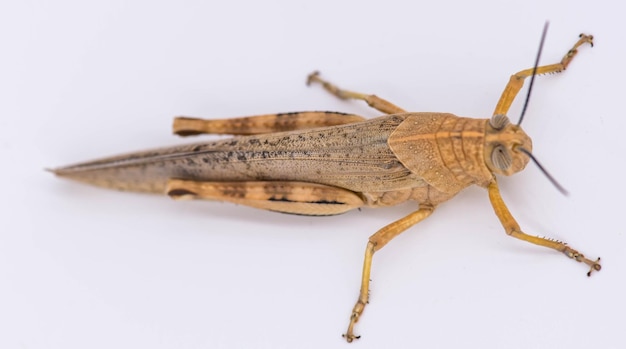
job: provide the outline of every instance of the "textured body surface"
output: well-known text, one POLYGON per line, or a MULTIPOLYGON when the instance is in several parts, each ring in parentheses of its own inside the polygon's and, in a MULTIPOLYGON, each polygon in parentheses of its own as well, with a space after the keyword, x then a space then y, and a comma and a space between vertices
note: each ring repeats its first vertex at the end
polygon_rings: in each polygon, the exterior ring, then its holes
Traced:
POLYGON ((484 166, 470 158, 472 153, 482 154, 485 120, 463 118, 441 113, 408 113, 381 117, 361 122, 337 126, 258 135, 236 137, 215 141, 133 153, 70 166, 54 170, 58 175, 104 187, 123 190, 159 193, 164 193, 167 180, 173 178, 201 181, 294 181, 316 183, 342 188, 362 194, 367 206, 388 206, 411 199, 436 203, 446 200, 468 185, 477 182, 474 173, 466 173, 465 168, 491 176, 484 166), (470 144, 481 149, 472 149, 468 155, 463 152, 470 144))
POLYGON ((411 113, 392 135, 389 141, 390 146, 399 159, 406 167, 419 174, 427 183, 441 191, 452 195, 472 184, 485 186, 492 180, 493 176, 486 164, 483 156, 485 141, 486 123, 484 119, 461 118, 451 114, 435 113, 411 113))
MULTIPOLYGON (((532 157, 532 140, 520 127, 524 113, 517 124, 512 124, 506 115, 525 78, 539 74, 563 71, 577 52, 577 47, 585 43, 592 44, 592 36, 581 34, 578 40, 558 64, 538 66, 538 54, 535 67, 513 74, 502 95, 491 119, 464 118, 445 113, 411 113, 377 96, 342 89, 320 77, 319 72, 310 73, 306 83, 318 83, 330 93, 341 99, 357 99, 388 115, 367 121, 360 116, 333 112, 298 112, 209 121, 184 117, 175 119, 174 133, 181 135, 232 133, 235 137, 217 141, 129 154, 75 165, 52 171, 58 175, 100 186, 116 189, 163 193, 175 199, 197 199, 220 200, 278 212, 306 215, 334 215, 365 206, 374 207, 395 205, 407 201, 419 202, 417 210, 381 228, 370 237, 366 247, 359 295, 351 313, 347 330, 343 336, 349 342, 359 338, 354 329, 369 301, 371 267, 374 254, 405 230, 429 217, 438 205, 473 184, 486 188, 494 211, 507 234, 518 239, 555 250, 576 261, 589 266, 588 276, 601 269, 600 257, 593 261, 561 241, 525 234, 502 199, 495 175, 511 175, 523 170, 532 157)), ((537 162, 547 178, 555 182, 537 162)), ((547 29, 547 23, 542 36, 542 45, 547 29)))
POLYGON ((400 189, 423 183, 401 164, 387 145, 387 138, 404 119, 400 116, 388 116, 360 123, 327 128, 302 130, 268 134, 237 137, 220 140, 141 152, 98 160, 55 170, 57 174, 100 186, 122 190, 164 193, 166 182, 170 177, 203 181, 221 181, 280 180, 313 182, 340 187, 355 191, 400 189))

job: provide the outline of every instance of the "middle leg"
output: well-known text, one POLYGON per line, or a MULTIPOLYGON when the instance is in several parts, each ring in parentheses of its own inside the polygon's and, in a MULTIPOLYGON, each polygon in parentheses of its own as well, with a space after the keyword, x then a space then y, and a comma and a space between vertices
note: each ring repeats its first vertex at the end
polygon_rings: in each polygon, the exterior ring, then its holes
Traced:
POLYGON ((367 245, 364 259, 360 291, 359 296, 350 316, 350 320, 347 332, 342 336, 349 342, 361 337, 354 334, 354 327, 362 314, 369 298, 369 287, 372 259, 375 252, 379 250, 395 237, 407 229, 423 220, 432 214, 434 210, 434 206, 427 204, 420 204, 420 209, 403 218, 392 223, 384 227, 371 236, 367 245))
POLYGON ((309 74, 307 81, 307 86, 314 82, 321 83, 324 89, 325 89, 330 93, 339 98, 344 100, 351 99, 363 100, 371 107, 380 111, 386 114, 392 114, 405 113, 406 111, 390 102, 375 95, 371 95, 345 90, 341 89, 335 85, 319 77, 320 73, 317 71, 309 74))

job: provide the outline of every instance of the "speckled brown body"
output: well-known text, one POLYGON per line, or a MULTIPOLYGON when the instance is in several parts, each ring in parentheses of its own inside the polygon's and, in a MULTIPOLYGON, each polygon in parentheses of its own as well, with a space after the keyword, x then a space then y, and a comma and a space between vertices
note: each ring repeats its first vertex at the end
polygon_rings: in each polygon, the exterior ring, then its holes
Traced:
POLYGON ((524 233, 502 199, 495 175, 511 175, 524 169, 532 155, 532 141, 520 126, 522 117, 517 124, 512 124, 506 115, 527 76, 564 71, 582 44, 592 44, 593 36, 581 34, 579 39, 559 63, 522 70, 511 76, 490 119, 471 119, 444 113, 411 113, 379 97, 342 89, 320 77, 318 71, 309 75, 307 83, 317 83, 337 98, 361 100, 386 115, 369 121, 358 115, 320 111, 257 115, 243 118, 206 120, 186 117, 175 118, 173 130, 177 135, 212 134, 230 134, 239 136, 222 140, 140 152, 83 163, 53 170, 55 174, 106 188, 166 194, 175 199, 198 199, 219 200, 278 212, 306 215, 334 215, 365 206, 376 207, 393 205, 406 201, 418 201, 419 207, 415 211, 379 229, 370 237, 366 246, 359 295, 350 315, 348 328, 343 336, 349 343, 358 338, 354 330, 369 300, 371 268, 374 254, 405 230, 429 217, 440 203, 452 198, 463 189, 474 184, 486 188, 494 211, 507 234, 518 239, 555 250, 590 267, 588 274, 601 269, 600 260, 589 259, 563 242, 524 233))
POLYGON ((350 190, 362 194, 368 206, 387 206, 410 200, 437 203, 447 200, 472 183, 483 185, 491 179, 491 172, 486 168, 482 150, 487 119, 460 118, 451 114, 437 113, 407 113, 387 116, 352 124, 268 134, 235 137, 227 139, 134 153, 94 161, 56 169, 55 174, 103 187, 132 191, 164 193, 167 179, 174 178, 204 181, 294 181, 318 183, 350 190))

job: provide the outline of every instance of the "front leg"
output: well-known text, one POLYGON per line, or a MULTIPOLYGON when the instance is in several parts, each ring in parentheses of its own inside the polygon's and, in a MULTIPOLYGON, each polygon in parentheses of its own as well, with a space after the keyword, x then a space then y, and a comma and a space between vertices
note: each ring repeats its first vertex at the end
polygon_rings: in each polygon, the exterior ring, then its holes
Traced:
POLYGON ((590 268, 587 276, 591 275, 592 271, 601 271, 600 258, 594 261, 586 258, 585 256, 576 250, 571 248, 562 242, 540 237, 529 235, 523 232, 520 227, 511 214, 501 197, 497 183, 495 180, 488 185, 489 197, 495 212, 508 235, 534 244, 550 248, 556 250, 577 261, 587 264, 590 268))
POLYGON ((580 46, 587 43, 593 47, 593 36, 591 35, 580 34, 579 39, 569 51, 565 55, 559 63, 536 67, 536 72, 534 68, 526 69, 513 74, 501 95, 496 107, 493 115, 506 115, 513 101, 523 85, 525 79, 532 76, 534 71, 536 75, 559 73, 565 70, 576 55, 580 46))

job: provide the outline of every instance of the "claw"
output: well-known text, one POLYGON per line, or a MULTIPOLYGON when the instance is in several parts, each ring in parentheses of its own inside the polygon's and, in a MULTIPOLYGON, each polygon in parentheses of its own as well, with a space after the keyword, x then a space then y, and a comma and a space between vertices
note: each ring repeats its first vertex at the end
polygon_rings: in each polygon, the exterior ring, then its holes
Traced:
POLYGON ((590 269, 588 273, 587 274, 588 277, 590 277, 592 272, 595 270, 596 271, 600 271, 601 269, 601 265, 599 264, 600 260, 600 257, 598 257, 595 262, 592 262, 591 266, 590 264, 590 269))
POLYGON ((589 43, 592 48, 594 46, 593 39, 594 38, 593 35, 587 35, 583 33, 582 32, 579 36, 581 42, 585 42, 589 43))
POLYGON ((362 300, 358 300, 353 310, 352 314, 350 318, 350 322, 346 333, 341 336, 345 338, 348 343, 352 342, 354 339, 358 339, 361 337, 354 334, 354 327, 363 311, 365 304, 362 300))
POLYGON ((600 258, 598 258, 594 261, 587 259, 584 255, 573 249, 566 247, 563 253, 570 258, 574 259, 578 262, 584 263, 591 267, 587 275, 589 277, 593 271, 601 271, 600 258))
POLYGON ((308 75, 306 85, 309 86, 310 86, 312 82, 317 81, 318 81, 318 76, 319 78, 320 73, 319 71, 315 71, 308 75))
POLYGON ((362 336, 356 336, 352 334, 342 334, 342 337, 345 338, 348 343, 351 343, 354 339, 358 339, 362 336))

